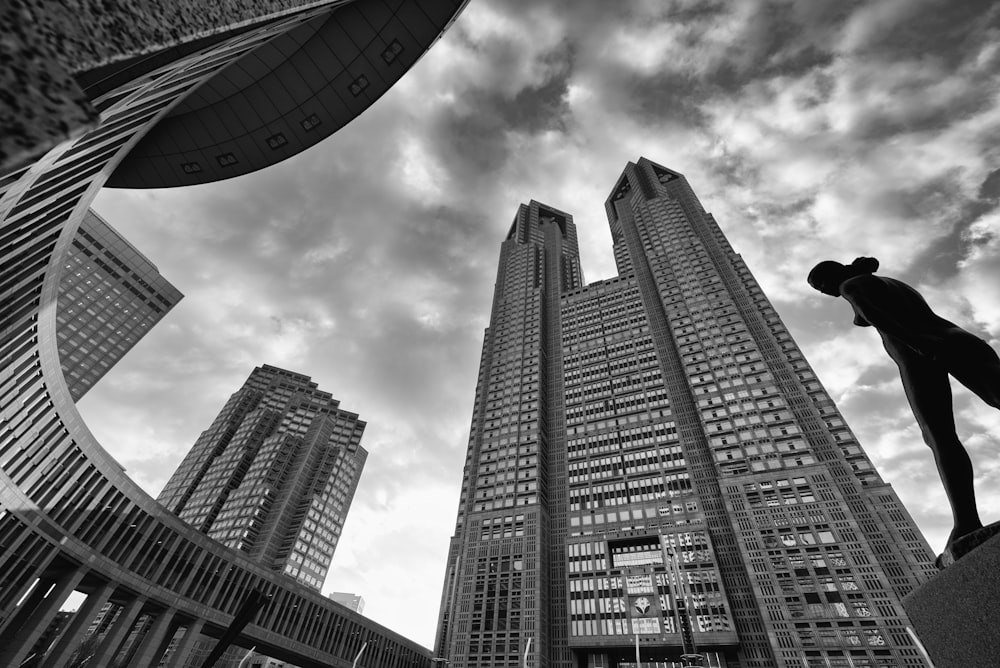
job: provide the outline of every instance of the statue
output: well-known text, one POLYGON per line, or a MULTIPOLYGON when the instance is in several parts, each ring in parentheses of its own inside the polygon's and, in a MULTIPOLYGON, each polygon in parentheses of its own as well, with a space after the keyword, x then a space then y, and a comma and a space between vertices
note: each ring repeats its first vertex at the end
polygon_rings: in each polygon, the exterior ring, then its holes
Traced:
POLYGON ((827 295, 844 298, 854 308, 854 325, 873 327, 879 332, 886 350, 898 366, 906 396, 926 443, 931 449, 951 507, 954 525, 945 549, 935 563, 943 569, 1000 531, 1000 523, 984 528, 979 516, 974 493, 972 463, 956 433, 949 374, 991 406, 1000 408, 1000 358, 987 342, 934 313, 920 294, 907 284, 892 278, 872 275, 880 265, 876 258, 860 257, 847 266, 835 261, 822 261, 810 271, 807 280, 812 287, 827 295))

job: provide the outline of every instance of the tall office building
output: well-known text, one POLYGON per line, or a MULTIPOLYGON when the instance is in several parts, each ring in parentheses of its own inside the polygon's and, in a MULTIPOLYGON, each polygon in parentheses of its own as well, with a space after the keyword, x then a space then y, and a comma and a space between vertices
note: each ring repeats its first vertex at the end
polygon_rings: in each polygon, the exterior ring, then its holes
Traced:
POLYGON ((339 409, 339 402, 304 375, 265 365, 254 370, 242 388, 231 396, 210 427, 203 432, 157 498, 161 503, 199 531, 232 548, 243 551, 267 568, 290 575, 304 584, 318 590, 325 579, 368 453, 360 444, 365 425, 356 414, 339 409))
POLYGON ((364 609, 365 602, 362 596, 347 592, 332 592, 328 594, 330 599, 361 614, 364 609))
MULTIPOLYGON (((356 414, 343 411, 329 393, 320 391, 310 377, 265 365, 254 370, 241 389, 232 395, 210 427, 203 432, 163 489, 157 500, 198 530, 229 547, 245 552, 263 567, 290 575, 306 586, 320 591, 327 574, 368 453, 360 444, 365 425, 356 414)), ((198 668, 214 647, 214 640, 200 639, 185 665, 198 668)), ((220 659, 219 666, 237 667, 248 653, 234 646, 220 659)), ((264 655, 251 655, 250 665, 287 665, 264 655)))
POLYGON ((157 323, 179 302, 183 295, 159 273, 157 267, 93 210, 88 210, 66 257, 61 275, 56 318, 60 362, 73 400, 77 401, 157 323))
POLYGON ((87 665, 179 666, 202 634, 221 639, 220 649, 236 637, 277 659, 309 668, 349 662, 366 646, 366 661, 388 668, 431 666, 430 651, 331 601, 317 591, 260 565, 244 551, 227 548, 186 524, 147 495, 99 445, 77 411, 59 360, 57 306, 66 259, 93 198, 105 183, 131 187, 163 187, 212 182, 270 166, 318 143, 361 113, 393 85, 445 31, 464 6, 464 0, 301 0, 221 1, 205 12, 203 2, 183 1, 133 4, 0 3, 0 14, 11 62, 7 91, 0 104, 0 478, 0 665, 21 665, 73 591, 86 597, 43 661, 46 668, 67 663, 108 601, 118 610, 87 665))
POLYGON ((872 668, 925 665, 907 632, 901 598, 933 572, 930 549, 889 485, 881 480, 750 272, 681 175, 644 159, 628 164, 606 203, 619 275, 584 286, 572 216, 537 202, 521 206, 501 250, 490 327, 486 330, 455 534, 450 544, 436 652, 462 668, 518 666, 526 649, 530 666, 633 667, 637 651, 642 661, 679 662, 682 653, 698 650, 712 667, 872 668))

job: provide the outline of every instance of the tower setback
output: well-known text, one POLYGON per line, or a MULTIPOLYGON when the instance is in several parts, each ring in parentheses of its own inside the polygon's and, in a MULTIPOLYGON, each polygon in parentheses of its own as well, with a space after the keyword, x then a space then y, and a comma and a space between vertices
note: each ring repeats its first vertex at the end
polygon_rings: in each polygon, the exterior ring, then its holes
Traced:
POLYGON ((584 286, 572 216, 534 201, 521 207, 501 251, 490 325, 486 331, 455 533, 450 544, 435 652, 459 667, 519 666, 527 649, 528 666, 633 666, 638 652, 642 662, 679 662, 683 653, 699 652, 709 666, 863 668, 925 665, 908 634, 900 599, 934 571, 930 549, 891 487, 881 479, 751 273, 680 174, 642 158, 627 165, 606 203, 619 276, 584 286))

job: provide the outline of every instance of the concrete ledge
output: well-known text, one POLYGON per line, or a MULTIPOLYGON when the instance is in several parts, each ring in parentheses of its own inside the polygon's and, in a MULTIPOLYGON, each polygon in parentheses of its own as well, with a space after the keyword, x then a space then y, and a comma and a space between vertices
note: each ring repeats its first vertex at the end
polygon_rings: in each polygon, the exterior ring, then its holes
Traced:
POLYGON ((962 668, 1000 666, 1000 536, 994 536, 904 598, 903 604, 915 632, 934 664, 935 668, 962 668))

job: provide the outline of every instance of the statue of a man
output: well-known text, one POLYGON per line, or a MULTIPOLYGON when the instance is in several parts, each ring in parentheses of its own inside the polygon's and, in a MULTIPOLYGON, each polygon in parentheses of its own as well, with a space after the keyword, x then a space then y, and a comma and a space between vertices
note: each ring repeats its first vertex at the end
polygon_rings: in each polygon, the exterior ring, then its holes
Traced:
POLYGON ((906 395, 926 443, 931 449, 953 513, 954 525, 944 552, 937 561, 939 567, 946 567, 995 533, 1000 532, 1000 526, 994 525, 984 530, 976 506, 971 459, 956 434, 949 374, 994 408, 1000 408, 1000 358, 987 342, 934 313, 920 294, 910 286, 896 279, 872 275, 879 265, 876 258, 860 257, 847 266, 835 261, 822 261, 810 271, 807 280, 812 287, 827 295, 844 298, 855 309, 854 325, 873 327, 879 332, 886 350, 898 366, 906 395))

